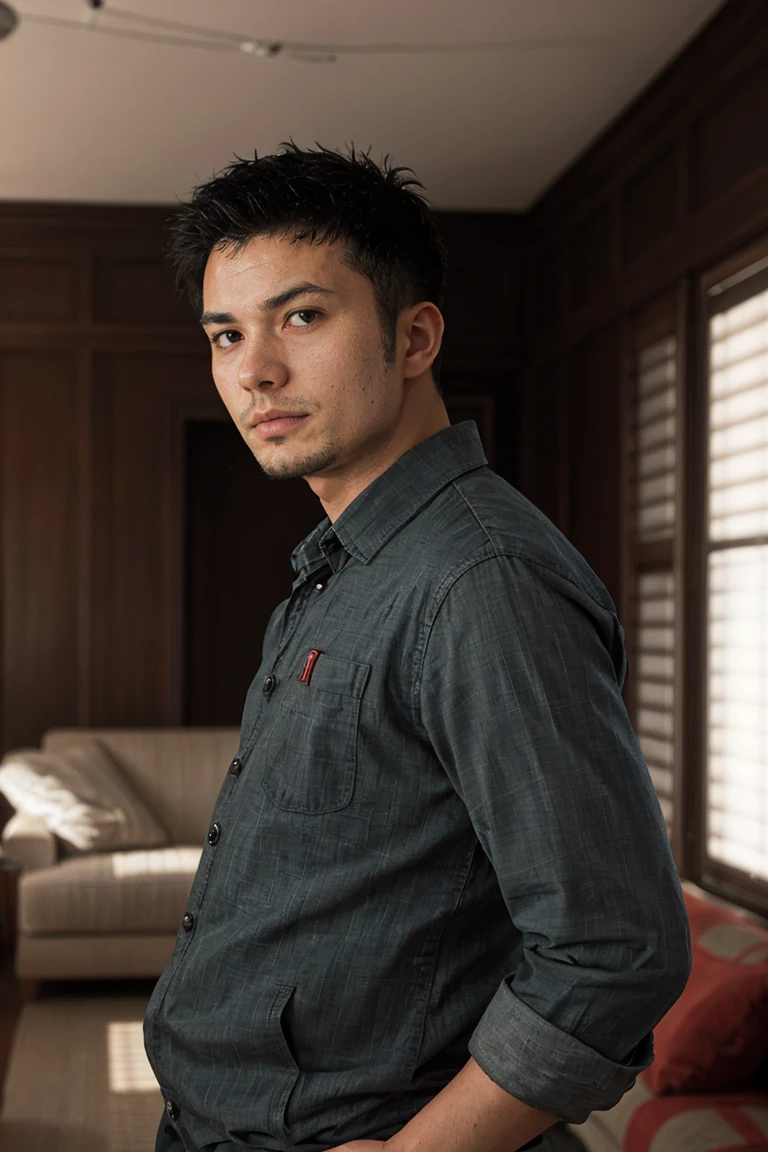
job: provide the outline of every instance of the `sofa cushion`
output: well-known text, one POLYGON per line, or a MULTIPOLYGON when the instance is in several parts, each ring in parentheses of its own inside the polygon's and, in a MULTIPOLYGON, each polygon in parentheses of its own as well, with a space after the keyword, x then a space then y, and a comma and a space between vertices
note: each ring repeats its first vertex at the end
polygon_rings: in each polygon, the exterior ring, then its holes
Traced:
POLYGON ((684 992, 655 1029, 655 1061, 642 1077, 655 1093, 720 1092, 743 1086, 753 1079, 768 1056, 768 932, 755 921, 688 891, 684 893, 690 923, 693 960, 691 975, 684 992))
POLYGON ((58 752, 25 750, 8 753, 0 765, 0 789, 18 812, 41 819, 62 842, 66 852, 102 851, 119 848, 150 848, 168 843, 169 837, 158 821, 128 783, 112 755, 97 740, 86 740, 58 752))
POLYGON ((658 1097, 643 1104, 633 1113, 625 1132, 621 1152, 681 1152, 686 1149, 705 1152, 768 1152, 768 1096, 757 1094, 734 1094, 728 1095, 658 1097))
POLYGON ((73 857, 21 877, 19 889, 19 922, 22 933, 37 934, 166 933, 178 930, 201 854, 201 847, 177 847, 73 857))
POLYGON ((217 796, 227 775, 229 765, 239 746, 238 728, 162 728, 100 729, 59 729, 46 732, 41 743, 44 751, 60 752, 85 739, 97 739, 113 756, 136 791, 158 817, 170 835, 170 842, 176 844, 202 844, 206 837, 217 796))

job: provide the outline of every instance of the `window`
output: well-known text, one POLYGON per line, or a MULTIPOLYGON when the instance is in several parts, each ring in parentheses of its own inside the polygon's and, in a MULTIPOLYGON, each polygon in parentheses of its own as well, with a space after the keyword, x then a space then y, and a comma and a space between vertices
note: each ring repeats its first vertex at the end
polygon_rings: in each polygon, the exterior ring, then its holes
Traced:
POLYGON ((703 278, 698 310, 692 292, 682 291, 632 319, 628 331, 625 401, 624 568, 624 615, 630 664, 626 700, 667 824, 681 874, 746 906, 768 912, 768 246, 768 242, 703 278), (689 343, 700 350, 685 363, 680 349, 689 343))
POLYGON ((768 881, 768 273, 764 270, 737 278, 737 283, 713 285, 708 294, 708 497, 705 542, 707 585, 707 611, 705 863, 737 870, 754 881, 768 881))

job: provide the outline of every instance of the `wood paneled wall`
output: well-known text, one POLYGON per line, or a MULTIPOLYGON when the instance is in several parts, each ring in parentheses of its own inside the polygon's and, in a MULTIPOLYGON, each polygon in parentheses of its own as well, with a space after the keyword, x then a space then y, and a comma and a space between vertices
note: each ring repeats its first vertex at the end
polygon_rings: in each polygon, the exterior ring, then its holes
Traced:
MULTIPOLYGON (((174 724, 185 716, 184 440, 188 420, 226 418, 209 378, 207 346, 159 258, 166 209, 4 205, 0 215, 0 748, 36 743, 48 726, 76 724, 174 724)), ((457 417, 478 416, 495 467, 543 508, 581 549, 621 604, 621 419, 627 325, 658 296, 679 299, 684 330, 694 277, 768 231, 768 7, 760 0, 732 0, 683 54, 526 216, 449 213, 440 216, 451 260, 443 381, 449 407, 457 417)))
POLYGON ((174 595, 180 423, 175 412, 180 401, 211 400, 205 343, 158 262, 163 211, 6 205, 0 211, 0 544, 2 560, 0 635, 0 733, 3 747, 36 744, 43 730, 54 725, 168 723, 177 713, 180 688, 176 651, 179 626, 174 595))
MULTIPOLYGON (((688 48, 533 209, 527 219, 529 249, 525 270, 527 347, 519 430, 519 486, 567 532, 621 603, 621 394, 625 378, 625 332, 635 315, 663 295, 678 298, 685 313, 694 277, 768 230, 768 6, 761 0, 731 0, 688 48)), ((689 317, 682 316, 682 331, 690 331, 689 317)))
MULTIPOLYGON (((208 346, 188 306, 174 292, 170 273, 160 260, 166 209, 4 204, 0 214, 0 749, 36 744, 47 727, 75 725, 168 725, 185 719, 185 511, 185 429, 190 420, 228 419, 210 380, 208 346)), ((457 418, 477 416, 498 469, 513 478, 515 462, 505 414, 503 435, 494 443, 494 409, 507 414, 514 408, 523 336, 521 308, 522 226, 519 217, 451 213, 442 218, 452 261, 443 379, 447 400, 457 418)))

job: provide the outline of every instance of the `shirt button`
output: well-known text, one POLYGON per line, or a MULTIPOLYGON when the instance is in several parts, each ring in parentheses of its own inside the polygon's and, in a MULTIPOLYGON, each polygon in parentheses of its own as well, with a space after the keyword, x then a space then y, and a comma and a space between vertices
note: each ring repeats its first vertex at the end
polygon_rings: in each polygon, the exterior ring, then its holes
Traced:
POLYGON ((234 758, 231 763, 229 767, 229 773, 234 776, 238 776, 242 769, 242 761, 238 758, 234 758))
POLYGON ((221 829, 218 822, 211 825, 207 835, 207 843, 210 845, 214 845, 219 841, 221 829))
POLYGON ((193 929, 195 921, 193 915, 188 913, 184 915, 182 922, 182 926, 185 931, 189 932, 193 929))
POLYGON ((271 693, 277 683, 277 679, 274 675, 270 674, 265 679, 263 683, 263 692, 267 695, 271 693))
POLYGON ((165 1109, 168 1116, 171 1121, 175 1122, 179 1119, 180 1111, 179 1107, 173 1100, 169 1099, 166 1102, 165 1109))
POLYGON ((323 590, 325 584, 321 583, 317 583, 315 586, 316 590, 321 591, 319 590, 323 590))

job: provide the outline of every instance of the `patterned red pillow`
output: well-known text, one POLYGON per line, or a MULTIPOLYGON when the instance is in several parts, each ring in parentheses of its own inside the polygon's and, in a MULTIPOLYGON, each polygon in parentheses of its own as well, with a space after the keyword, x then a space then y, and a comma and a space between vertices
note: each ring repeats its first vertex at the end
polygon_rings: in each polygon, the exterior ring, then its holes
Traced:
POLYGON ((625 1130, 622 1146, 623 1152, 680 1152, 684 1149, 705 1148, 710 1152, 768 1152, 768 1096, 757 1094, 734 1094, 717 1096, 671 1096, 656 1098, 644 1103, 632 1115, 625 1130))
POLYGON ((688 892, 684 893, 691 929, 693 960, 691 975, 683 993, 654 1031, 656 1059, 642 1078, 655 1093, 720 1092, 752 1082, 768 1056, 768 932, 754 921, 688 892))

